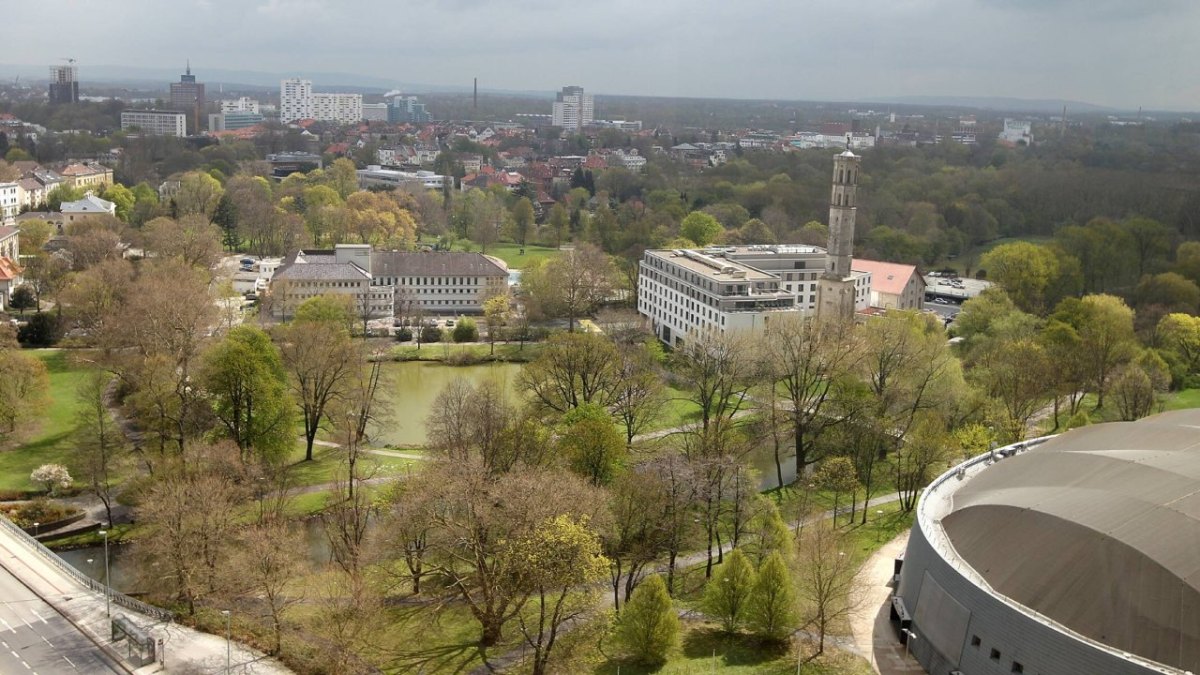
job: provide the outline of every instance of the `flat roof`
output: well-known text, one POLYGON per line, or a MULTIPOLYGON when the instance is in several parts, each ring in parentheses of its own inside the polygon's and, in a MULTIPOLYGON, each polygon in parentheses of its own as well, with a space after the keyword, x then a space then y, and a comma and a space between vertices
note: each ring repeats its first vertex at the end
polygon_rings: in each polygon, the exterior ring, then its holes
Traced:
POLYGON ((671 250, 664 249, 646 251, 650 254, 680 266, 687 270, 701 275, 712 280, 726 282, 742 282, 777 281, 779 277, 761 271, 751 266, 723 258, 715 258, 694 250, 688 250, 693 257, 671 250), (708 259, 721 266, 721 270, 703 260, 708 259), (744 276, 732 276, 737 272, 743 272, 744 276), (733 271, 723 271, 731 267, 733 271))

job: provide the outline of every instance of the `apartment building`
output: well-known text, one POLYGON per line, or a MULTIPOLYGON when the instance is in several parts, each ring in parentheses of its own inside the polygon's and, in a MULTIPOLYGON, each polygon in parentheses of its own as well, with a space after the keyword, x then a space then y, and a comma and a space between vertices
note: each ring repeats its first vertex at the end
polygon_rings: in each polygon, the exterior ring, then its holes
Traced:
POLYGON ((320 121, 330 121, 342 124, 356 124, 363 119, 362 94, 326 93, 314 93, 312 97, 311 109, 313 118, 320 121))
POLYGON ((10 225, 14 223, 15 219, 21 208, 20 187, 17 182, 0 182, 0 224, 6 225, 10 225))
POLYGON ((313 118, 312 81, 298 78, 281 79, 280 96, 280 121, 284 123, 292 122, 297 120, 313 118))
POLYGON ((113 172, 111 168, 97 163, 71 163, 61 169, 58 173, 70 187, 88 190, 101 190, 106 186, 113 184, 113 172))
POLYGON ((123 130, 130 131, 135 131, 148 135, 183 137, 187 136, 187 114, 183 112, 162 110, 126 110, 121 113, 121 125, 123 130))
POLYGON ((220 109, 221 113, 247 112, 257 114, 261 114, 260 103, 256 100, 244 96, 236 99, 222 100, 220 103, 220 109))
POLYGON ((591 123, 594 118, 594 98, 592 94, 585 93, 583 88, 578 86, 565 86, 557 95, 552 107, 551 124, 568 131, 578 131, 591 123))

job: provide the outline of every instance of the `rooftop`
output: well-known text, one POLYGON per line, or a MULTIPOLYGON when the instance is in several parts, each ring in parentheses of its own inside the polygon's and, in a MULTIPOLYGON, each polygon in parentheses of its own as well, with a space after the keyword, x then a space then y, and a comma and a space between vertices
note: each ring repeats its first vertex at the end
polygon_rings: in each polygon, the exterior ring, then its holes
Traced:
POLYGON ((1200 520, 1200 409, 1165 413, 1134 422, 1095 425, 1073 430, 1023 451, 998 453, 994 463, 987 454, 939 478, 927 489, 920 510, 922 529, 955 569, 1032 616, 1099 647, 1158 665, 1164 673, 1194 667, 1200 656, 1200 520))
POLYGON ((479 253, 435 251, 419 252, 397 251, 374 251, 372 255, 372 272, 376 277, 385 276, 464 276, 507 277, 508 272, 506 264, 495 258, 479 253))
POLYGON ((894 295, 902 294, 910 280, 915 276, 919 277, 916 266, 912 265, 867 260, 854 258, 852 262, 852 271, 868 273, 872 276, 871 286, 873 291, 894 295))
POLYGON ((776 281, 777 277, 745 264, 705 254, 695 250, 684 249, 674 250, 651 250, 646 253, 663 259, 680 266, 685 269, 716 281, 752 282, 769 281, 776 281))

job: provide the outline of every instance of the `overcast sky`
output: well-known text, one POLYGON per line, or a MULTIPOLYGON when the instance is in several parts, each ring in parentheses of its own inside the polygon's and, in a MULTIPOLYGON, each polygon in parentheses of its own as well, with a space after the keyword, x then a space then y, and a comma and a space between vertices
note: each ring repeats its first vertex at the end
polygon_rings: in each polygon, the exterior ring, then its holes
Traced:
POLYGON ((1200 110, 1200 39, 1200 2, 1179 0, 581 0, 47 0, 8 3, 0 63, 50 65, 67 55, 79 59, 83 78, 88 64, 164 67, 190 59, 202 81, 205 67, 277 72, 352 72, 410 82, 468 86, 475 75, 483 88, 549 90, 575 83, 595 92, 675 96, 840 100, 907 95, 1000 96, 1071 99, 1112 106, 1200 110))

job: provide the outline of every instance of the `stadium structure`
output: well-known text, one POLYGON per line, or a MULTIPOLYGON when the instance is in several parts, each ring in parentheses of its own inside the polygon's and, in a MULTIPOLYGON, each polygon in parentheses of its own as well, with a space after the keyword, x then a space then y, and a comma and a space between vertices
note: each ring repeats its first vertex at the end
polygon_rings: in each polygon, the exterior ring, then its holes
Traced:
POLYGON ((960 464, 933 481, 923 494, 904 557, 898 561, 897 587, 892 597, 891 619, 907 651, 932 675, 1143 675, 1200 671, 1200 410, 1168 412, 1134 422, 1095 425, 994 450, 960 464))

